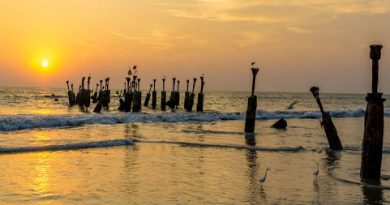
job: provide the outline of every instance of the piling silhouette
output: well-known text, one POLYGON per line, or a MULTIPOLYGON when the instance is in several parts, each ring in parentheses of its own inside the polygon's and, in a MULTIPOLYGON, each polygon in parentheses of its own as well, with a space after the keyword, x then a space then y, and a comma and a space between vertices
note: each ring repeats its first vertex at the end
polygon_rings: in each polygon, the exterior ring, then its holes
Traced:
POLYGON ((66 81, 67 87, 68 100, 69 106, 71 106, 75 105, 74 93, 73 92, 70 88, 69 85, 69 81, 66 81))
POLYGON ((316 100, 321 112, 322 116, 321 126, 324 128, 327 138, 329 146, 332 150, 336 150, 336 151, 344 149, 339 138, 336 128, 333 123, 331 116, 329 112, 325 112, 319 96, 319 88, 314 86, 310 89, 311 94, 312 93, 316 100))
POLYGON ((110 98, 111 97, 110 93, 109 84, 110 78, 106 78, 105 81, 105 89, 103 90, 102 99, 102 104, 105 109, 108 109, 109 108, 110 98))
POLYGON ((145 98, 144 105, 145 106, 147 107, 149 104, 150 99, 151 95, 151 91, 153 86, 153 84, 150 84, 150 88, 145 98))
POLYGON ((201 86, 200 91, 198 95, 197 110, 197 112, 203 112, 203 108, 204 96, 203 91, 205 83, 204 78, 204 76, 202 76, 200 77, 201 81, 201 86))
POLYGON ((126 77, 126 86, 125 86, 126 88, 124 96, 124 112, 130 112, 131 110, 133 98, 133 93, 130 83, 131 79, 130 77, 126 77))
POLYGON ((103 80, 100 80, 100 87, 98 97, 97 99, 97 103, 93 111, 93 112, 98 113, 100 113, 103 106, 103 84, 102 86, 103 80))
POLYGON ((254 95, 255 89, 256 76, 259 70, 259 68, 255 68, 254 65, 255 64, 254 62, 250 65, 252 65, 251 69, 253 78, 252 81, 252 90, 251 95, 248 99, 248 103, 246 115, 245 128, 245 133, 254 133, 255 127, 256 114, 257 106, 257 96, 254 95))
POLYGON ((140 90, 140 83, 141 79, 136 77, 135 75, 134 81, 136 81, 137 82, 133 84, 136 86, 134 87, 133 98, 133 107, 132 111, 135 112, 140 112, 141 110, 141 103, 142 94, 140 90))
POLYGON ((163 88, 161 92, 161 100, 160 107, 161 105, 161 110, 164 111, 166 110, 166 98, 165 83, 166 79, 165 76, 162 80, 163 84, 163 88))
POLYGON ((97 82, 95 91, 92 97, 92 103, 97 103, 98 99, 98 91, 99 85, 97 82))
POLYGON ((157 103, 157 99, 156 84, 156 79, 153 79, 153 85, 152 100, 152 109, 156 109, 157 103))
POLYGON ((173 85, 169 101, 166 102, 166 105, 171 108, 172 112, 174 110, 176 106, 175 105, 176 97, 175 86, 176 82, 176 78, 172 78, 173 84, 173 85))
POLYGON ((186 111, 188 112, 192 112, 193 107, 194 103, 195 93, 195 89, 197 78, 193 78, 193 86, 192 91, 189 95, 187 108, 186 111))
POLYGON ((190 96, 189 89, 189 82, 190 82, 187 78, 186 83, 186 89, 184 101, 184 109, 187 110, 188 106, 189 94, 190 96))
POLYGON ((372 92, 367 94, 366 100, 367 104, 365 115, 364 126, 364 134, 362 146, 362 155, 360 175, 362 181, 380 182, 381 174, 382 155, 383 143, 384 117, 384 104, 385 99, 382 97, 382 93, 378 93, 378 83, 379 61, 381 57, 381 53, 382 45, 370 45, 370 57, 372 61, 372 92))
POLYGON ((88 109, 90 106, 91 95, 90 84, 91 77, 90 75, 87 79, 87 89, 84 90, 83 99, 83 103, 86 109, 88 109))

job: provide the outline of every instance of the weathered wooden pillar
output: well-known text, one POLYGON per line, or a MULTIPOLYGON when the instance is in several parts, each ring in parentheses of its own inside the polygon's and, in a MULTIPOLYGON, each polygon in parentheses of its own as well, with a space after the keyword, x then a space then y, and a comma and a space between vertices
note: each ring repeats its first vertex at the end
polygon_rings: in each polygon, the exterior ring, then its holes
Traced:
POLYGON ((67 86, 67 90, 68 98, 69 106, 73 106, 74 105, 73 98, 72 100, 73 96, 72 91, 70 89, 69 85, 69 81, 66 81, 67 86))
POLYGON ((330 148, 337 151, 343 149, 343 147, 340 140, 335 127, 332 120, 331 116, 329 112, 325 112, 322 105, 319 95, 319 88, 314 86, 310 89, 311 92, 315 98, 320 109, 322 116, 321 126, 324 128, 327 137, 328 143, 330 148))
POLYGON ((76 96, 74 92, 73 82, 71 85, 71 89, 72 97, 73 105, 77 104, 76 103, 76 96))
POLYGON ((97 82, 96 87, 96 88, 92 98, 92 103, 97 103, 98 93, 98 89, 99 85, 97 82))
POLYGON ((105 90, 103 92, 102 99, 102 103, 104 108, 107 109, 109 108, 110 99, 110 95, 109 82, 110 78, 106 78, 105 81, 105 90))
POLYGON ((153 84, 150 84, 150 88, 147 94, 144 102, 144 106, 148 106, 150 100, 151 94, 151 90, 153 86, 153 84))
POLYGON ((197 110, 197 112, 203 112, 203 106, 204 96, 203 91, 205 82, 204 81, 204 77, 202 76, 200 77, 201 81, 201 86, 200 93, 198 95, 197 110))
POLYGON ((176 78, 172 78, 173 82, 172 92, 171 90, 171 92, 169 101, 166 102, 166 105, 171 108, 172 112, 174 110, 175 106, 175 98, 176 100, 175 96, 176 96, 175 90, 176 78))
POLYGON ((257 68, 253 67, 254 65, 254 63, 252 63, 252 68, 251 69, 253 77, 252 84, 252 90, 251 95, 248 99, 248 103, 246 115, 245 128, 245 133, 254 133, 255 127, 256 116, 257 106, 257 96, 254 95, 255 87, 256 76, 259 70, 259 68, 257 68))
POLYGON ((177 88, 175 92, 175 107, 177 108, 179 106, 180 102, 180 89, 179 91, 180 85, 180 80, 178 80, 177 83, 177 88))
POLYGON ((381 177, 381 166, 382 158, 383 140, 384 118, 384 106, 383 102, 386 100, 382 97, 382 93, 378 93, 378 78, 379 60, 381 57, 381 51, 382 45, 370 45, 370 57, 372 60, 372 93, 368 93, 366 98, 367 104, 365 116, 364 127, 364 135, 363 142, 361 168, 360 172, 361 180, 366 181, 374 181, 379 182, 381 177))
POLYGON ((189 90, 189 81, 187 78, 186 83, 186 89, 184 101, 184 109, 187 110, 188 105, 189 93, 190 95, 189 90))
POLYGON ((91 76, 88 76, 87 81, 87 89, 85 90, 84 101, 84 105, 86 108, 87 110, 90 106, 91 95, 90 84, 91 76))
POLYGON ((142 99, 142 93, 140 89, 140 83, 141 79, 139 77, 137 80, 137 90, 134 91, 134 97, 133 95, 134 100, 133 105, 133 112, 139 112, 141 111, 142 99))
POLYGON ((156 82, 156 79, 153 79, 153 85, 152 100, 152 109, 156 109, 157 95, 156 88, 156 84, 155 86, 156 82))
POLYGON ((166 110, 166 95, 165 86, 165 82, 166 78, 165 77, 162 79, 163 83, 163 88, 161 92, 161 103, 160 107, 161 105, 161 110, 164 111, 166 110))
POLYGON ((195 87, 197 79, 198 78, 193 78, 193 86, 192 91, 189 96, 188 101, 188 103, 186 111, 191 112, 192 112, 193 107, 194 103, 195 93, 194 94, 195 90, 195 87))
POLYGON ((76 97, 79 106, 80 108, 84 108, 84 97, 85 91, 84 93, 85 88, 84 90, 85 82, 85 77, 82 77, 81 85, 79 86, 79 90, 77 95, 77 99, 76 97))
POLYGON ((133 99, 133 94, 131 89, 130 88, 130 82, 131 78, 130 77, 126 77, 126 90, 124 96, 124 112, 130 112, 131 110, 132 103, 133 99))

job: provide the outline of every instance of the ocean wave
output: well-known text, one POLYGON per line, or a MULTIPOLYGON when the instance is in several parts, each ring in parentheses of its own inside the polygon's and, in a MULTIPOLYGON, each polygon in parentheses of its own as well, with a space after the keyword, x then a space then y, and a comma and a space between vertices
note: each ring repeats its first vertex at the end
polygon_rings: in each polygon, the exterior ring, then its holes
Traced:
POLYGON ((306 151, 304 150, 306 149, 301 146, 291 147, 282 146, 284 147, 263 147, 244 145, 224 144, 215 144, 197 143, 189 142, 169 141, 140 141, 136 140, 135 142, 143 143, 158 144, 170 144, 179 145, 185 147, 209 148, 215 148, 230 149, 247 150, 254 151, 275 152, 295 152, 306 151))
MULTIPOLYGON (((117 124, 133 122, 208 122, 230 120, 245 120, 245 113, 233 112, 211 112, 199 113, 167 113, 124 113, 102 114, 75 114, 53 115, 24 114, 10 115, 0 115, 0 131, 11 131, 27 129, 58 127, 73 127, 91 124, 117 124)), ((309 118, 310 119, 319 119, 322 114, 318 111, 279 111, 273 112, 261 110, 257 110, 257 120, 277 119, 281 118, 290 119, 294 118, 299 119, 309 118)), ((360 108, 349 110, 334 110, 330 111, 331 115, 336 118, 351 117, 360 117, 364 116, 364 109, 360 108)), ((390 110, 385 109, 385 116, 390 116, 390 110)))
POLYGON ((23 147, 5 148, 0 148, 0 154, 10 154, 17 153, 32 152, 53 151, 75 150, 85 149, 96 148, 110 147, 119 146, 134 145, 134 141, 127 139, 120 139, 116 140, 109 140, 103 141, 87 142, 83 143, 67 144, 56 145, 40 146, 23 147))

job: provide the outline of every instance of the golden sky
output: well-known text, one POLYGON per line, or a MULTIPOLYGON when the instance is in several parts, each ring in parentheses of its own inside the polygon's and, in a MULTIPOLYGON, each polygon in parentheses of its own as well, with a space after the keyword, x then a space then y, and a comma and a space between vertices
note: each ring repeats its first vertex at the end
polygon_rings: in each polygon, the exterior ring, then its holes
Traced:
POLYGON ((374 43, 384 44, 380 66, 380 91, 390 92, 390 46, 390 1, 384 0, 213 0, 14 0, 0 0, 0 86, 30 86, 65 87, 65 80, 70 80, 78 84, 80 76, 92 74, 92 82, 107 76, 112 78, 114 87, 120 87, 130 65, 138 64, 144 88, 154 78, 169 77, 173 75, 182 80, 205 73, 206 79, 206 90, 249 90, 251 77, 249 69, 251 61, 256 61, 261 70, 258 79, 257 89, 264 91, 307 91, 311 85, 318 85, 326 92, 367 92, 370 87, 371 72, 368 45, 374 43), (46 61, 47 67, 43 66, 46 61))

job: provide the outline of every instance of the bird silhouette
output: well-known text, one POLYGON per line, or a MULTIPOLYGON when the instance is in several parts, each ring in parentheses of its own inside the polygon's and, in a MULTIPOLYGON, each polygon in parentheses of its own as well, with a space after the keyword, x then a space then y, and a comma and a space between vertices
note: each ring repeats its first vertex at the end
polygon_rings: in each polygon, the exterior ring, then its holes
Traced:
POLYGON ((261 189, 262 188, 263 184, 266 180, 268 171, 270 171, 270 170, 268 167, 265 172, 265 175, 259 178, 259 181, 261 185, 261 189))

